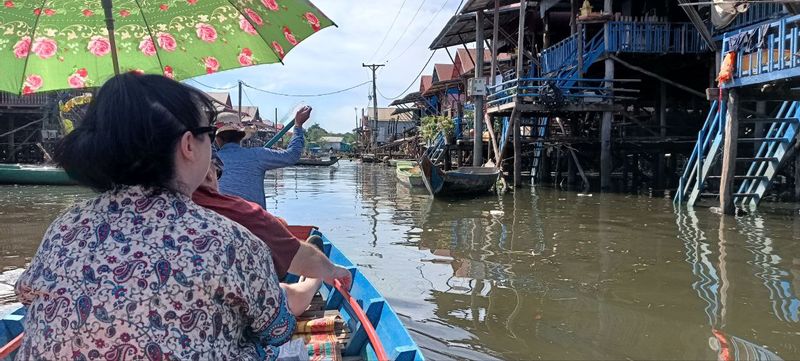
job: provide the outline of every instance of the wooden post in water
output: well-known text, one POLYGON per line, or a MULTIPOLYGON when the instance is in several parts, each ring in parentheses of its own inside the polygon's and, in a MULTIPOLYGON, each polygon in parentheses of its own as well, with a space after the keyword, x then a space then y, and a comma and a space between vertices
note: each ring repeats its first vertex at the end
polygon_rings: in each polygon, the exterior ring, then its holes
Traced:
MULTIPOLYGON (((473 142, 473 166, 478 167, 483 165, 483 147, 482 134, 483 136, 484 99, 484 95, 474 95, 473 103, 475 107, 474 114, 474 122, 473 127, 474 131, 473 142)), ((476 48, 475 71, 475 80, 484 78, 484 67, 485 63, 484 56, 484 31, 483 27, 484 17, 483 9, 476 12, 476 48)))
POLYGON ((794 198, 796 202, 800 200, 800 152, 796 152, 795 159, 794 169, 795 187, 795 193, 794 191, 795 198, 794 198))
MULTIPOLYGON (((521 113, 516 111, 516 116, 512 119, 513 123, 513 137, 514 159, 514 169, 513 182, 515 188, 521 186, 522 149, 521 145, 520 122, 521 113)), ((525 77, 524 72, 524 66, 525 20, 527 9, 527 0, 520 2, 520 8, 518 30, 517 59, 516 70, 517 79, 521 79, 525 77)), ((515 101, 519 104, 519 89, 515 101)))
MULTIPOLYGON (((665 82, 661 81, 659 84, 659 99, 658 103, 659 105, 658 114, 660 129, 659 134, 663 143, 667 135, 666 105, 667 101, 667 91, 665 82)), ((662 146, 658 154, 658 177, 656 181, 657 186, 656 189, 660 194, 664 191, 666 183, 666 171, 665 173, 666 165, 665 152, 662 146)))
POLYGON ((720 191, 720 208, 724 214, 734 215, 735 211, 734 196, 733 198, 734 188, 735 171, 738 137, 738 120, 739 96, 736 89, 728 90, 726 119, 725 120, 724 149, 723 147, 722 169, 720 191))

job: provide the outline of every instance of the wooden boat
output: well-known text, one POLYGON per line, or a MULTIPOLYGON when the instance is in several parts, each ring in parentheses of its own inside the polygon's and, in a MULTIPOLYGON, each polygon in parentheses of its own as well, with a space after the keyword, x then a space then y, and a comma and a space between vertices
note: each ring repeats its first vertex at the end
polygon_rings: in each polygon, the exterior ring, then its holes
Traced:
POLYGON ((422 179, 430 194, 434 196, 463 196, 468 195, 473 196, 487 193, 496 183, 500 173, 499 169, 492 167, 462 167, 458 169, 445 172, 434 165, 427 156, 423 156, 420 162, 420 168, 422 172, 422 179))
POLYGON ((329 159, 317 158, 301 158, 295 165, 312 166, 330 166, 338 162, 339 158, 332 155, 329 159))
MULTIPOLYGON (((351 290, 346 290, 339 284, 332 286, 323 284, 316 298, 319 302, 316 305, 324 312, 333 312, 339 316, 348 330, 346 340, 340 345, 342 358, 350 360, 375 360, 424 361, 424 356, 388 302, 350 260, 314 226, 289 226, 290 231, 299 238, 306 239, 311 235, 318 235, 323 239, 323 251, 331 261, 351 270, 353 280, 351 290)), ((0 315, 0 360, 13 360, 22 340, 23 326, 22 320, 27 310, 22 305, 16 305, 0 315)), ((296 282, 298 277, 289 274, 286 282, 296 282)), ((313 301, 310 309, 316 306, 313 301)))
POLYGON ((361 157, 362 163, 377 163, 381 161, 373 154, 362 154, 361 157))
POLYGON ((0 184, 42 185, 74 185, 78 183, 71 179, 63 169, 52 166, 17 164, 0 164, 0 184))
POLYGON ((397 162, 396 169, 396 175, 399 182, 404 185, 408 187, 415 188, 424 188, 425 185, 422 179, 422 174, 419 167, 416 166, 416 162, 410 162, 407 161, 403 162, 397 162))
POLYGON ((389 159, 388 161, 388 165, 394 167, 401 163, 407 163, 411 162, 412 163, 416 163, 416 160, 412 159, 389 159))

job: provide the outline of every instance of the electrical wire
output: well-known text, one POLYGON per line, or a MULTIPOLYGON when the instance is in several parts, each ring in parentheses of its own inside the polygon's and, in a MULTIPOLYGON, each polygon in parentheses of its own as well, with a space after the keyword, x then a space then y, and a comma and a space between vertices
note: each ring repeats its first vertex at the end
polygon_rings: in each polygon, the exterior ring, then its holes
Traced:
POLYGON ((372 60, 381 48, 385 42, 392 30, 407 0, 403 0, 403 1, 394 18, 390 26, 387 30, 381 42, 369 59, 368 63, 369 62, 373 61, 372 60))
POLYGON ((422 30, 415 38, 396 58, 401 58, 426 32, 427 30, 436 18, 446 6, 449 0, 445 0, 441 7, 438 9, 431 19, 425 26, 422 30))
POLYGON ((215 90, 225 91, 233 89, 237 87, 237 85, 235 85, 228 87, 224 88, 211 86, 203 83, 193 78, 187 80, 192 81, 202 86, 210 89, 215 90))
POLYGON ((423 0, 419 6, 407 25, 404 27, 402 32, 390 49, 385 53, 384 58, 387 58, 396 47, 403 38, 423 7, 427 0, 423 0))
POLYGON ((406 89, 401 92, 398 96, 392 97, 387 97, 380 92, 378 89, 378 93, 386 100, 394 100, 399 98, 405 94, 416 82, 422 74, 438 50, 438 49, 432 52, 430 57, 429 58, 420 70, 416 77, 415 77, 406 89))
POLYGON ((254 90, 274 95, 290 97, 318 97, 332 95, 345 92, 365 85, 371 83, 371 81, 366 81, 350 87, 334 91, 324 93, 312 94, 291 94, 271 91, 255 87, 243 82, 243 85, 254 90))

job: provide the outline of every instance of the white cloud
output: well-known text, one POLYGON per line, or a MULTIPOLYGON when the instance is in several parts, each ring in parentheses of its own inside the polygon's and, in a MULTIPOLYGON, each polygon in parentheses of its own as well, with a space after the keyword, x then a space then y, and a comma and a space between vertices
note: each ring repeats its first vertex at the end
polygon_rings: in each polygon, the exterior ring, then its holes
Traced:
MULTIPOLYGON (((313 3, 339 26, 325 29, 307 39, 289 53, 284 60, 285 65, 275 64, 234 70, 197 78, 201 83, 223 88, 235 84, 240 79, 255 87, 271 91, 292 94, 317 94, 343 89, 371 79, 370 72, 361 66, 372 57, 401 6, 402 0, 367 1, 317 0, 313 3)), ((456 10, 457 0, 406 0, 394 26, 372 60, 373 64, 386 62, 386 66, 378 71, 378 87, 384 96, 396 96, 410 84, 430 56, 429 45, 456 10), (421 4, 419 14, 411 21, 421 4), (386 54, 399 39, 393 51, 386 54), (400 53, 407 48, 407 52, 400 57, 400 53)), ((328 131, 345 132, 355 128, 355 108, 360 109, 368 105, 367 95, 371 90, 371 83, 344 93, 322 97, 285 97, 268 94, 245 88, 250 100, 261 108, 262 116, 272 120, 276 106, 280 117, 301 101, 315 108, 309 124, 318 123, 328 131)), ((422 74, 430 74, 435 63, 451 63, 450 59, 444 51, 439 51, 422 74)), ((392 102, 379 96, 379 106, 385 106, 392 102)), ((234 88, 231 93, 235 104, 238 100, 238 91, 234 88)), ((418 81, 411 88, 411 92, 418 87, 418 81)), ((243 105, 251 103, 244 96, 243 105)))

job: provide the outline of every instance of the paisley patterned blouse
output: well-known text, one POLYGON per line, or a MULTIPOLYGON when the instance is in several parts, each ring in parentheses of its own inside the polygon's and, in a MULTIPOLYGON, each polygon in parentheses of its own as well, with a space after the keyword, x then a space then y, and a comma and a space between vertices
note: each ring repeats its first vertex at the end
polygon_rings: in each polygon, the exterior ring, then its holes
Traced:
POLYGON ((139 187, 127 187, 114 192, 108 192, 70 209, 51 224, 30 266, 15 285, 18 298, 29 307, 25 322, 25 335, 18 359, 71 360, 250 360, 276 358, 279 345, 289 340, 297 322, 288 309, 285 293, 280 289, 268 248, 245 228, 197 205, 184 195, 150 190, 139 187))

